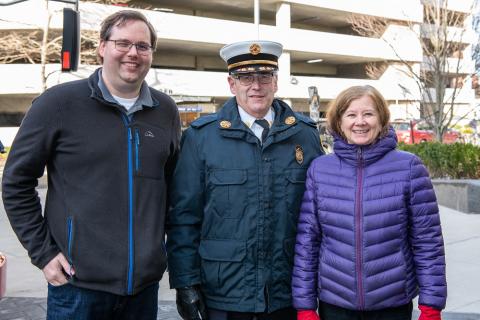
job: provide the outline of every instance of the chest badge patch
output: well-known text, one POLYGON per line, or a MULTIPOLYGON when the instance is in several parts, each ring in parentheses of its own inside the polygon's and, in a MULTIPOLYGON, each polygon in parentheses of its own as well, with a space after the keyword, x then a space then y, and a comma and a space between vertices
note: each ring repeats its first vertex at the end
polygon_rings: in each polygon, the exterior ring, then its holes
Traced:
POLYGON ((231 122, 224 120, 220 122, 220 126, 225 129, 230 128, 231 126, 231 122))
POLYGON ((300 145, 296 145, 295 148, 295 157, 298 164, 302 164, 304 160, 304 153, 302 147, 300 145))

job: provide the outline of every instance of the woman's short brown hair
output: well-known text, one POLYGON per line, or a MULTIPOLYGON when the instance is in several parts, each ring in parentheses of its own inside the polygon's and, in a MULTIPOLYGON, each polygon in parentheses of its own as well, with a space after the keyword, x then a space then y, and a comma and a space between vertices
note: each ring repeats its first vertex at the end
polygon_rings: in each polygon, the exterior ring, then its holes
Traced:
POLYGON ((360 98, 364 96, 370 97, 373 101, 379 116, 379 120, 381 129, 379 136, 383 136, 388 133, 390 117, 390 113, 386 101, 377 89, 369 85, 365 85, 363 86, 352 86, 342 91, 334 100, 330 102, 327 113, 327 127, 330 132, 335 133, 345 138, 345 137, 341 129, 341 121, 343 115, 350 105, 352 101, 360 98))
MULTIPOLYGON (((156 47, 157 39, 157 35, 155 30, 153 26, 142 13, 132 10, 122 10, 112 14, 105 19, 101 24, 100 35, 100 41, 104 41, 109 40, 112 32, 113 27, 118 26, 123 26, 126 22, 133 21, 139 21, 144 22, 147 26, 149 30, 151 39, 150 44, 154 50, 156 47)), ((99 55, 97 49, 97 57, 100 63, 103 63, 103 58, 99 55)))

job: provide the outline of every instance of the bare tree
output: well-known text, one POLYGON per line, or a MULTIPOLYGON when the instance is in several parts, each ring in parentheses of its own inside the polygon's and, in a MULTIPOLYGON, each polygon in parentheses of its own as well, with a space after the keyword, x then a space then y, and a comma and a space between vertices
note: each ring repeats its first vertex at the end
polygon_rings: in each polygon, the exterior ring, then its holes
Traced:
POLYGON ((26 62, 31 63, 39 63, 41 66, 41 73, 42 89, 46 90, 46 81, 49 75, 45 73, 45 65, 52 60, 58 60, 60 56, 61 44, 61 36, 55 36, 49 32, 50 30, 49 25, 53 13, 49 8, 47 0, 43 0, 42 3, 45 18, 41 27, 33 26, 33 30, 23 31, 16 31, 9 33, 3 33, 0 37, 0 63, 26 62))
MULTIPOLYGON (((457 106, 457 99, 470 76, 462 70, 462 63, 463 53, 468 44, 464 41, 467 29, 465 24, 473 10, 473 2, 469 13, 457 12, 449 9, 448 0, 431 0, 423 2, 423 23, 419 24, 412 22, 388 21, 387 19, 368 16, 352 16, 349 20, 354 31, 363 36, 382 38, 390 47, 396 56, 402 68, 397 68, 409 77, 414 79, 421 95, 420 100, 420 109, 422 117, 435 132, 437 140, 442 141, 443 135, 449 127, 454 125, 468 114, 462 116, 454 122, 454 111, 457 106), (420 68, 416 68, 416 63, 404 59, 392 40, 386 40, 383 36, 384 32, 391 23, 407 26, 411 32, 416 34, 423 53, 423 61, 420 68)), ((367 72, 375 69, 367 65, 367 72)))
MULTIPOLYGON (((40 74, 42 86, 42 91, 46 90, 48 77, 55 72, 59 72, 59 70, 48 73, 46 71, 46 65, 49 63, 59 63, 62 44, 62 31, 51 29, 50 24, 52 16, 57 13, 49 7, 49 0, 41 0, 45 18, 41 27, 34 25, 27 25, 24 30, 0 32, 0 63, 23 63, 40 64, 41 68, 40 74)), ((81 63, 86 64, 95 64, 97 60, 96 55, 96 45, 98 41, 98 31, 81 30, 81 63)), ((132 0, 85 0, 88 2, 107 4, 121 4, 126 5, 132 0)), ((15 21, 6 21, 10 23, 15 21)))

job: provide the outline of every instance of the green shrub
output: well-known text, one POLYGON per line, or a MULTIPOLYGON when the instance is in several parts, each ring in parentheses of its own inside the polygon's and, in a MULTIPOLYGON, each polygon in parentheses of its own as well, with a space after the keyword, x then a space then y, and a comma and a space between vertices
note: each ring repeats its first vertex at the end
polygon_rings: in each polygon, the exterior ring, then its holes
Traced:
POLYGON ((420 157, 428 169, 431 177, 436 178, 465 179, 480 179, 480 147, 470 144, 455 143, 453 144, 444 144, 436 142, 428 142, 411 145, 400 143, 398 149, 413 153, 420 157))

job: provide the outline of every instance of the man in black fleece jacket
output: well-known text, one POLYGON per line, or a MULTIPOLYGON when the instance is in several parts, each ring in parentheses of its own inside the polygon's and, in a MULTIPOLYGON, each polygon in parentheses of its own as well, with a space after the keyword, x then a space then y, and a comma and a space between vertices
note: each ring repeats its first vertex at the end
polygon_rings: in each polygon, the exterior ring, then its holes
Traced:
POLYGON ((102 24, 98 54, 102 66, 87 79, 62 84, 51 88, 35 99, 24 119, 12 146, 3 175, 3 202, 11 224, 19 239, 28 252, 33 264, 42 270, 48 283, 47 319, 157 319, 158 283, 166 268, 166 256, 164 244, 164 224, 167 205, 167 190, 177 155, 180 135, 180 123, 177 107, 170 97, 148 86, 144 80, 150 68, 156 43, 156 32, 144 16, 136 11, 124 10, 107 17, 102 24), (43 216, 39 197, 35 188, 46 167, 48 174, 48 191, 43 216))

